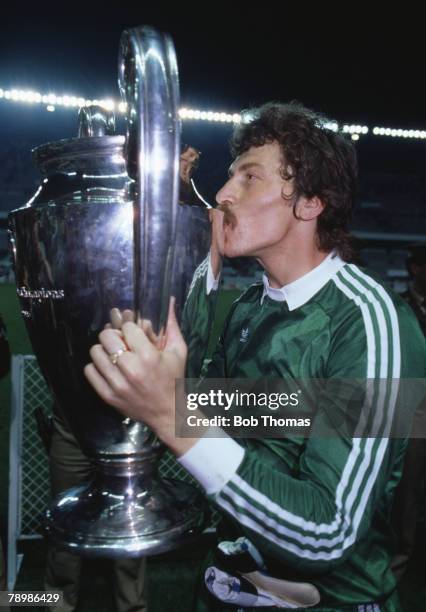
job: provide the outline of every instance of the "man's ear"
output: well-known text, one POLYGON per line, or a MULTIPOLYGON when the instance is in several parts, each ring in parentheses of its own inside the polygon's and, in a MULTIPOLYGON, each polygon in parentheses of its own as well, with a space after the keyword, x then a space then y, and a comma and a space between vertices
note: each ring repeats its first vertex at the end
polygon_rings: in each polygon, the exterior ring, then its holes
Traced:
POLYGON ((311 197, 313 198, 309 198, 303 197, 299 198, 296 204, 296 214, 297 218, 305 221, 309 221, 317 218, 321 214, 325 207, 321 199, 316 196, 311 197))

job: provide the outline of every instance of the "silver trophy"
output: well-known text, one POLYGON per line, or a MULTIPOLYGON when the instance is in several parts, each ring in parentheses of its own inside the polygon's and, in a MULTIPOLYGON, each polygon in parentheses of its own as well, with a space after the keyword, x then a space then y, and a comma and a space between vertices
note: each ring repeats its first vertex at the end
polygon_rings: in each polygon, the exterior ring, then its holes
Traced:
MULTIPOLYGON (((53 394, 56 408, 69 425, 84 452, 95 464, 92 481, 69 490, 54 500, 46 518, 47 531, 56 543, 80 553, 113 557, 149 555, 172 549, 194 537, 202 528, 204 503, 198 490, 187 483, 159 478, 157 469, 163 448, 147 426, 124 418, 100 400, 85 380, 83 368, 90 361, 89 350, 108 321, 111 308, 130 309, 151 321, 156 332, 164 326, 171 292, 172 270, 182 266, 174 256, 174 244, 189 251, 182 242, 182 231, 188 238, 188 219, 200 214, 200 208, 179 206, 180 127, 178 117, 179 92, 177 67, 173 43, 169 37, 149 27, 127 30, 122 34, 119 63, 119 83, 127 108, 127 137, 114 134, 113 115, 98 107, 83 109, 80 113, 79 137, 46 144, 37 148, 32 155, 43 177, 40 188, 26 206, 10 214, 11 240, 19 298, 29 334, 42 371, 53 394), (180 232, 176 220, 182 215, 187 219, 180 232)), ((203 248, 198 237, 184 279, 175 277, 173 282, 182 304, 184 291, 203 248)))

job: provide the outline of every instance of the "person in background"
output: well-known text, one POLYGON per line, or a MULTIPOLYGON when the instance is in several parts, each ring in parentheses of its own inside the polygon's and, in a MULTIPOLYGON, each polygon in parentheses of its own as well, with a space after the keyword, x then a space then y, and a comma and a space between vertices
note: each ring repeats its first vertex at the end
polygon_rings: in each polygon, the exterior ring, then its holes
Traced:
MULTIPOLYGON (((9 373, 11 360, 10 348, 7 336, 6 326, 0 313, 0 380, 9 373)), ((6 574, 2 543, 0 538, 0 590, 6 590, 6 574)))
MULTIPOLYGON (((403 473, 396 492, 392 516, 396 539, 396 550, 392 563, 392 570, 399 583, 407 569, 408 563, 413 554, 416 544, 416 536, 418 532, 418 521, 425 504, 426 482, 426 438, 417 436, 426 435, 426 402, 423 402, 417 410, 414 416, 412 430, 412 436, 409 441, 404 461, 403 473)), ((410 279, 408 289, 403 295, 415 314, 426 339, 426 243, 411 246, 410 253, 406 263, 410 279)))

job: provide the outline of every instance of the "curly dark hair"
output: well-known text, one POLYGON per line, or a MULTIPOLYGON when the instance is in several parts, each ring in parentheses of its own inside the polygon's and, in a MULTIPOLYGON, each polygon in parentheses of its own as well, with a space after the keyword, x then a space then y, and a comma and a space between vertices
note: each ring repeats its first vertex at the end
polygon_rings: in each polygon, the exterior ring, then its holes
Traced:
POLYGON ((283 157, 282 177, 287 179, 291 177, 295 179, 295 195, 310 198, 316 196, 324 203, 324 209, 318 218, 317 227, 318 249, 328 252, 335 249, 345 261, 353 260, 354 250, 348 228, 355 202, 357 181, 357 162, 355 150, 351 142, 335 131, 326 126, 332 122, 297 102, 285 104, 272 102, 247 112, 248 121, 244 121, 235 128, 231 141, 231 152, 236 157, 249 149, 276 141, 280 145, 283 157))

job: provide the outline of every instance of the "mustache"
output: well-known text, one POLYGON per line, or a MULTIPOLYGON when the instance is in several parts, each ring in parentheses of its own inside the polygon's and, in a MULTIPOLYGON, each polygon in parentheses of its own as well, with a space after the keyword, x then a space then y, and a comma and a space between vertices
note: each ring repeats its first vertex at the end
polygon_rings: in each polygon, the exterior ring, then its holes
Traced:
POLYGON ((223 225, 229 225, 233 228, 236 224, 236 217, 234 213, 232 211, 227 203, 222 203, 224 204, 219 204, 216 208, 216 210, 218 210, 224 214, 223 223, 223 225))

